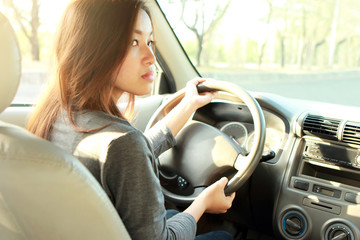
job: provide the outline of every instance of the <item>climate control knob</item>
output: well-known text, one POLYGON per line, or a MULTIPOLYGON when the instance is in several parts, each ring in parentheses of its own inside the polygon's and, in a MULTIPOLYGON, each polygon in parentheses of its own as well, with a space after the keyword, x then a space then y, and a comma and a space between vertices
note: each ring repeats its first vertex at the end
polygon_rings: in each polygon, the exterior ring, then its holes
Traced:
POLYGON ((347 225, 340 223, 335 223, 328 227, 327 232, 326 230, 325 239, 328 240, 354 240, 354 236, 352 231, 347 225))
POLYGON ((305 218, 300 212, 296 211, 292 211, 285 213, 282 219, 282 229, 285 235, 289 238, 293 239, 297 239, 303 237, 307 230, 307 223, 305 218))
POLYGON ((303 228, 303 223, 300 217, 295 215, 291 215, 293 216, 289 216, 285 221, 285 228, 287 232, 291 235, 299 235, 303 228))

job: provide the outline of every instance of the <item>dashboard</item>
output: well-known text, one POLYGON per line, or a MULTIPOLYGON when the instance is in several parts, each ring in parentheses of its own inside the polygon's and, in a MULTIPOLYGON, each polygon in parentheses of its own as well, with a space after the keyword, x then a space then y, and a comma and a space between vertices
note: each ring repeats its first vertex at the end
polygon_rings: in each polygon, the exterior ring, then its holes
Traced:
MULTIPOLYGON (((238 211, 245 213, 248 206, 251 210, 242 221, 248 220, 250 214, 254 225, 259 227, 264 231, 272 232, 276 235, 276 239, 316 239, 333 240, 338 239, 355 240, 360 239, 359 227, 360 223, 360 123, 310 114, 306 112, 298 115, 291 121, 279 111, 262 106, 266 122, 266 134, 263 158, 246 187, 248 191, 240 191, 238 202, 238 211), (245 200, 250 202, 244 205, 245 200)), ((208 105, 198 110, 194 117, 194 119, 214 126, 229 136, 242 150, 245 155, 252 146, 252 139, 254 128, 249 110, 244 105, 220 101, 208 105)))

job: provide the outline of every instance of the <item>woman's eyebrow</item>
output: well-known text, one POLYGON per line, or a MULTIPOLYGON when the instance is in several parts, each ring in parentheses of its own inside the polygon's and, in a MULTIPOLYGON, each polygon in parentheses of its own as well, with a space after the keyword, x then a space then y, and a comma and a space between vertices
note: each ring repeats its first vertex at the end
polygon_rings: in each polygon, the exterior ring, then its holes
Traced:
MULTIPOLYGON (((143 32, 143 31, 136 29, 135 28, 134 33, 141 35, 145 34, 143 32)), ((149 34, 150 37, 153 33, 152 30, 149 34)))

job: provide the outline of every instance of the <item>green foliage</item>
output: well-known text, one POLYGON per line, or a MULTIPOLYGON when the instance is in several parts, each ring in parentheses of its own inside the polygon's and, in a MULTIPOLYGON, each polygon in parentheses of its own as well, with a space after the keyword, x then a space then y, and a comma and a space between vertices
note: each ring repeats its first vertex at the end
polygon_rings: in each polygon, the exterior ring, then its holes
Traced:
MULTIPOLYGON (((280 68, 282 63, 293 68, 304 69, 313 69, 353 68, 359 67, 360 51, 360 2, 356 0, 253 0, 257 3, 245 1, 232 1, 227 14, 234 14, 231 18, 226 15, 212 31, 213 33, 204 41, 201 61, 204 66, 212 66, 222 62, 230 66, 240 67, 249 64, 258 64, 261 57, 261 67, 276 66, 280 68), (257 35, 253 36, 246 27, 243 22, 249 25, 262 26, 258 31, 257 35), (229 40, 228 31, 235 31, 229 40), (245 28, 243 32, 238 31, 241 27, 245 28), (219 37, 226 34, 227 39, 219 37), (253 4, 257 8, 250 8, 253 4), (230 11, 236 7, 237 11, 230 11), (229 29, 228 25, 234 27, 229 29)), ((191 46, 186 47, 192 59, 196 59, 197 46, 194 42, 191 46)), ((197 6, 208 6, 213 1, 198 0, 207 4, 197 4, 197 6)))
MULTIPOLYGON (((360 56, 360 0, 254 0, 257 5, 256 9, 248 7, 256 4, 246 1, 233 0, 225 14, 219 21, 210 28, 211 32, 204 39, 201 57, 201 62, 204 66, 227 65, 231 67, 243 67, 248 64, 257 64, 262 53, 260 48, 264 47, 261 67, 265 68, 270 65, 280 67, 281 62, 285 60, 285 66, 292 66, 299 69, 305 69, 318 68, 323 69, 340 68, 359 68, 360 56), (246 24, 240 24, 246 22, 248 26, 255 23, 261 23, 264 27, 258 30, 259 37, 250 36, 252 33, 245 29, 246 24), (340 1, 338 12, 339 16, 335 20, 336 1, 340 1), (331 40, 335 42, 333 52, 331 52, 331 40), (329 66, 329 60, 333 56, 333 64, 329 66), (231 18, 226 14, 237 13, 231 18), (284 48, 281 47, 281 38, 283 38, 284 48), (235 31, 230 38, 229 32, 235 31), (240 31, 243 26, 244 30, 240 31)), ((7 6, 3 5, 4 12, 9 18, 17 34, 23 57, 31 59, 31 45, 19 26, 16 22, 13 11, 7 6)), ((40 49, 40 59, 48 60, 53 42, 52 32, 39 31, 40 49)), ((186 41, 182 43, 190 59, 195 63, 199 49, 197 39, 191 30, 187 30, 186 41), (189 35, 194 37, 189 41, 189 35)), ((205 14, 211 10, 216 12, 215 8, 209 7, 210 3, 216 6, 219 2, 204 0, 188 0, 187 11, 200 11, 202 7, 206 8, 205 14), (192 9, 193 4, 196 8, 192 9)), ((175 20, 170 22, 182 25, 182 29, 186 28, 178 13, 175 20)), ((212 14, 206 14, 204 19, 205 23, 211 23, 212 14)), ((185 18, 190 26, 193 20, 185 10, 185 18)), ((175 5, 179 13, 180 1, 171 1, 171 5, 175 5)), ((207 25, 204 29, 198 29, 200 34, 206 29, 207 25)), ((200 28, 201 17, 196 28, 200 28)), ((23 8, 22 13, 29 15, 23 8)), ((227 1, 223 1, 221 6, 223 7, 227 1)), ((1 0, 4 5, 7 0, 1 0)), ((40 8, 41 12, 47 10, 40 8)), ((171 18, 171 14, 166 17, 171 18)))
POLYGON ((257 42, 253 40, 248 40, 246 44, 246 63, 255 64, 257 62, 258 48, 258 44, 257 42))
POLYGON ((203 47, 202 62, 204 65, 209 66, 220 65, 227 62, 227 53, 224 45, 218 43, 224 42, 224 41, 221 36, 220 36, 215 33, 214 32, 214 37, 210 37, 204 45, 203 47))
POLYGON ((191 41, 190 40, 182 42, 182 44, 188 56, 193 63, 197 62, 196 61, 197 47, 197 42, 195 40, 191 41))

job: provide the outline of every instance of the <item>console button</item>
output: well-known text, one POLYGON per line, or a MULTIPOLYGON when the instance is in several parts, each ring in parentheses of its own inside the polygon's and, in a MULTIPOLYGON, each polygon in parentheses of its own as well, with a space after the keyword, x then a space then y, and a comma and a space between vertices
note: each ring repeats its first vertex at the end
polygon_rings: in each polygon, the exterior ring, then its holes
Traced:
POLYGON ((306 191, 309 189, 309 182, 304 181, 296 179, 294 182, 294 188, 300 189, 306 191))
POLYGON ((345 201, 352 202, 350 203, 360 204, 360 195, 355 194, 353 193, 347 192, 345 195, 345 201))

